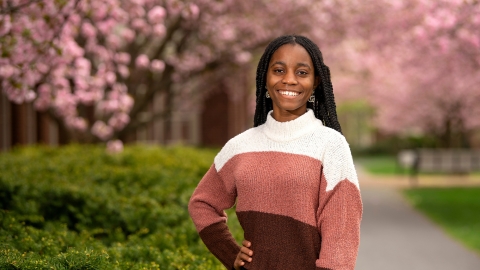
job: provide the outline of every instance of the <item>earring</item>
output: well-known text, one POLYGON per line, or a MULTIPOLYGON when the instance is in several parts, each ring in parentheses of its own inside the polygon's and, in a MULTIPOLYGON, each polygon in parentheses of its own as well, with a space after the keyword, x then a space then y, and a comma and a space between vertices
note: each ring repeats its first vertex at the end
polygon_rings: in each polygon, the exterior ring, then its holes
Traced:
POLYGON ((265 95, 266 98, 270 98, 269 92, 267 91, 265 95))
POLYGON ((315 97, 313 92, 312 95, 309 97, 308 102, 314 103, 315 101, 315 97))

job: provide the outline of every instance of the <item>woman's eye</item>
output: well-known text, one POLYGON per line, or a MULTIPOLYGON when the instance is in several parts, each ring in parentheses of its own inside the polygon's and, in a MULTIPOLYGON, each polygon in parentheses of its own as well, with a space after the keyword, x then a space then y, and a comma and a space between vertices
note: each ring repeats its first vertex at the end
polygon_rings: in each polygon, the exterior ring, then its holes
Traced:
POLYGON ((306 71, 298 71, 298 74, 302 75, 306 75, 309 73, 306 71))
POLYGON ((281 69, 274 69, 273 71, 276 73, 280 73, 284 71, 281 69))

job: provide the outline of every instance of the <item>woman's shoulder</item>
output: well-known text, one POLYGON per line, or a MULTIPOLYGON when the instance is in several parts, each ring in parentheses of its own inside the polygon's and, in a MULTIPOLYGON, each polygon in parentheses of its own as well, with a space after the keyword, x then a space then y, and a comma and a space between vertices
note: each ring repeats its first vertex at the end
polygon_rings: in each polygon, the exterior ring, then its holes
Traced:
POLYGON ((325 126, 322 123, 321 125, 317 125, 316 129, 314 133, 317 140, 322 141, 328 144, 341 144, 346 143, 346 139, 343 134, 336 130, 332 128, 325 126))
POLYGON ((237 154, 245 152, 249 150, 255 142, 257 137, 261 135, 260 131, 258 127, 253 127, 235 136, 229 140, 227 142, 222 148, 215 158, 215 165, 220 168, 224 163, 237 154))

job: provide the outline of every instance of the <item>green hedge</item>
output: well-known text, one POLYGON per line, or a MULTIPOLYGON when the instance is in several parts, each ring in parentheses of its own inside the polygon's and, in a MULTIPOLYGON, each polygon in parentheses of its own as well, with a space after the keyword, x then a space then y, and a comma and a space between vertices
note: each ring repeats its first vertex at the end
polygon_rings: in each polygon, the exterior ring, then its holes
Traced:
MULTIPOLYGON (((178 146, 165 148, 139 145, 127 147, 122 153, 114 155, 106 153, 102 146, 71 145, 59 148, 38 147, 20 148, 0 156, 0 269, 222 269, 221 265, 206 249, 198 236, 188 214, 187 207, 188 201, 198 182, 211 165, 216 150, 196 149, 178 146)), ((236 236, 242 237, 237 224, 233 224, 236 236)))

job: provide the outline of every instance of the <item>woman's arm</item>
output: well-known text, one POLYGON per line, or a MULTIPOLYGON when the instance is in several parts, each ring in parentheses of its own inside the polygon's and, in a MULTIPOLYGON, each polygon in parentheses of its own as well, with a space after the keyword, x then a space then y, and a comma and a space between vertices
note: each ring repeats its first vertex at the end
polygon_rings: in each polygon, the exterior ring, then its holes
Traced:
POLYGON ((362 205, 358 181, 350 151, 347 143, 342 136, 338 143, 332 144, 327 152, 323 161, 319 199, 319 208, 317 212, 317 226, 321 235, 321 248, 319 258, 316 263, 317 270, 353 270, 355 266, 358 251, 360 235, 360 225, 362 214, 362 205))
POLYGON ((227 217, 224 210, 230 208, 234 205, 236 197, 236 192, 234 183, 232 179, 225 181, 220 177, 213 164, 209 170, 202 179, 195 190, 190 200, 188 209, 191 217, 202 240, 210 251, 229 269, 234 268, 234 263, 240 251, 240 248, 230 232, 226 224, 227 217))

